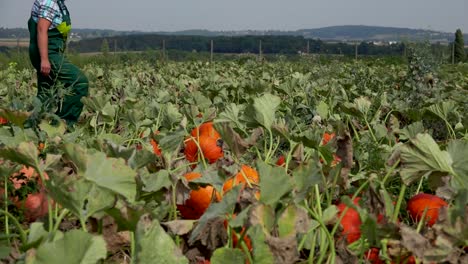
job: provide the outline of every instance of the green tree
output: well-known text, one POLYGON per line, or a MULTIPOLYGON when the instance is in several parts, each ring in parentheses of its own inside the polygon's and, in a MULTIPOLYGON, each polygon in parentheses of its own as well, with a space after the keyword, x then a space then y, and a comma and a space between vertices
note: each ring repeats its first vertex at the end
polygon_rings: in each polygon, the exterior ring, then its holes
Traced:
POLYGON ((110 49, 109 46, 109 44, 106 38, 104 38, 104 40, 102 42, 101 47, 101 51, 104 57, 108 57, 110 49))
POLYGON ((464 41, 462 31, 459 29, 458 28, 455 34, 454 54, 454 57, 455 63, 462 62, 466 59, 466 56, 464 46, 464 41))

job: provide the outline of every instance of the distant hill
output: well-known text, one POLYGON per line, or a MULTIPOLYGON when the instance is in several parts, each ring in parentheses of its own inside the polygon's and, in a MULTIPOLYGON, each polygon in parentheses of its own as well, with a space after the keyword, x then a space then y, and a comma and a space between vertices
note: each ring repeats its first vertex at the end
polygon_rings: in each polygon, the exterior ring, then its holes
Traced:
MULTIPOLYGON (((297 32, 306 38, 318 38, 324 40, 351 41, 355 40, 362 41, 392 41, 415 40, 421 41, 428 40, 434 42, 440 41, 441 42, 451 42, 454 38, 454 33, 441 32, 429 30, 403 28, 389 27, 353 25, 349 25, 347 26, 336 26, 313 29, 306 29, 298 30, 297 32)), ((467 35, 465 33, 465 39, 467 35)))
MULTIPOLYGON (((344 26, 335 26, 312 29, 302 29, 294 31, 284 31, 268 30, 270 31, 254 30, 224 31, 212 31, 200 29, 189 30, 170 32, 162 32, 122 31, 99 29, 72 29, 72 40, 76 40, 93 38, 121 36, 143 34, 147 34, 193 36, 244 36, 248 35, 257 36, 264 36, 268 35, 281 36, 300 36, 310 39, 319 39, 327 41, 401 41, 405 40, 416 41, 420 41, 427 40, 433 42, 440 42, 445 43, 453 41, 454 37, 454 33, 442 32, 428 30, 404 28, 374 26, 354 25, 346 25, 344 26)), ((27 38, 29 35, 27 29, 21 28, 10 29, 6 28, 0 28, 0 38, 27 38)), ((468 34, 464 34, 465 40, 468 44, 468 34)))

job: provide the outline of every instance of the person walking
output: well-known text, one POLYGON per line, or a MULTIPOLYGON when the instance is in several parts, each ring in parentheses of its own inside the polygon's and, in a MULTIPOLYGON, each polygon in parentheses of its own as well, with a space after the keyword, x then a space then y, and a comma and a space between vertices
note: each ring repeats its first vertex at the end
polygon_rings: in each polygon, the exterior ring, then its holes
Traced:
POLYGON ((30 39, 29 54, 31 62, 37 72, 38 88, 37 96, 48 109, 56 104, 58 108, 56 113, 61 119, 65 120, 68 126, 73 126, 78 120, 83 108, 81 98, 88 95, 88 90, 89 86, 87 78, 81 70, 66 58, 65 53, 67 43, 67 39, 71 29, 71 21, 69 12, 63 0, 35 0, 31 11, 31 15, 28 22, 28 27, 30 34, 30 39), (57 91, 61 84, 68 90, 60 101, 57 91))

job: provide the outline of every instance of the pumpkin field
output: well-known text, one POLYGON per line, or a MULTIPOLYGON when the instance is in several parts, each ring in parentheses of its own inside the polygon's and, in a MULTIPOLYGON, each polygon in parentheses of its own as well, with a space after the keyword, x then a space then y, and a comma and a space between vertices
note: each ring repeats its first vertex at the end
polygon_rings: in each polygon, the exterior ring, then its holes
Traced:
POLYGON ((209 63, 200 61, 115 63, 111 64, 89 63, 82 68, 91 82, 89 96, 81 99, 85 106, 79 122, 73 127, 68 127, 54 113, 68 89, 56 86, 50 101, 41 104, 35 97, 37 88, 35 71, 12 64, 0 72, 0 256, 2 263, 177 263, 211 264, 332 263, 468 263, 468 65, 430 64, 415 53, 403 64, 376 58, 356 61, 333 59, 321 61, 306 57, 296 61, 278 60, 273 62, 248 59, 209 63))

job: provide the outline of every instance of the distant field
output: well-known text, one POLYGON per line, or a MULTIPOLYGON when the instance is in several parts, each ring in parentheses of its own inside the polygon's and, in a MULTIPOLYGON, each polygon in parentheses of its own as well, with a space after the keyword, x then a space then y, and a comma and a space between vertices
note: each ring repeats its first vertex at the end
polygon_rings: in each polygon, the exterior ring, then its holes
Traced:
POLYGON ((19 39, 19 41, 16 39, 4 39, 0 38, 0 47, 15 47, 19 45, 21 47, 28 47, 29 45, 29 39, 19 39))

